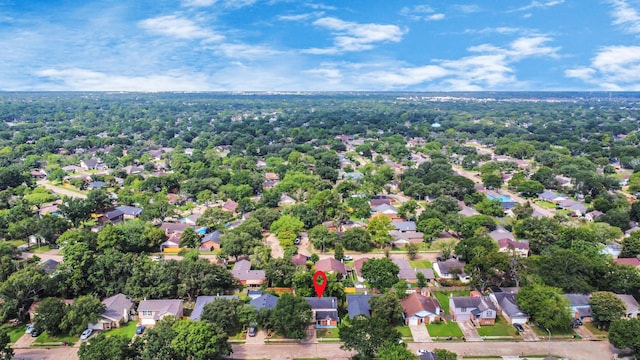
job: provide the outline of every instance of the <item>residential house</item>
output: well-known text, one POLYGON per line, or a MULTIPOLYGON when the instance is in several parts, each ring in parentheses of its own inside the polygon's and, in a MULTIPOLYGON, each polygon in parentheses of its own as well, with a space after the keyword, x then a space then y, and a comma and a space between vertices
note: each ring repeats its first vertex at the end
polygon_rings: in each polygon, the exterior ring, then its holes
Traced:
POLYGON ((353 269, 358 280, 362 282, 364 279, 361 274, 362 265, 367 261, 370 259, 366 257, 362 257, 355 260, 354 259, 353 269))
POLYGON ((235 213, 238 207, 238 203, 232 200, 228 200, 222 205, 221 209, 227 211, 234 213, 235 213))
POLYGON ((373 208, 375 208, 382 205, 391 205, 392 203, 392 199, 386 198, 387 197, 383 198, 372 198, 370 201, 370 206, 373 208))
POLYGON ((618 258, 614 260, 617 263, 623 265, 627 265, 632 266, 639 270, 640 270, 640 259, 636 258, 618 258))
POLYGON ((182 223, 190 225, 196 225, 197 221, 202 215, 202 213, 195 213, 181 219, 180 220, 179 222, 182 223))
POLYGON ((569 301, 571 310, 573 318, 579 319, 583 322, 591 322, 591 315, 592 317, 590 301, 591 294, 566 294, 564 295, 569 301))
POLYGON ((501 227, 499 227, 489 233, 489 236, 496 242, 502 239, 506 239, 515 240, 515 236, 509 231, 501 227))
POLYGON ((375 215, 376 214, 382 214, 387 216, 391 218, 392 220, 398 218, 398 210, 394 206, 387 204, 383 204, 372 208, 371 213, 375 215))
POLYGON ((592 211, 591 211, 585 214, 585 219, 592 222, 597 220, 601 218, 604 214, 603 212, 596 210, 592 211))
POLYGON ((165 252, 174 252, 172 251, 167 249, 176 249, 180 248, 180 244, 181 232, 173 232, 175 233, 171 233, 165 241, 161 243, 160 247, 160 251, 165 252))
POLYGON ((29 173, 32 178, 39 179, 45 179, 47 175, 44 171, 40 170, 33 170, 29 173))
POLYGON ((366 317, 371 317, 371 309, 369 301, 373 295, 367 294, 346 294, 348 316, 353 319, 355 316, 362 315, 366 317))
POLYGON ((488 297, 452 297, 449 298, 449 309, 454 321, 458 322, 471 321, 480 325, 493 325, 497 314, 497 310, 495 306, 488 297))
POLYGON ((265 174, 265 179, 269 181, 275 181, 280 180, 279 175, 273 172, 268 172, 266 173, 265 174))
POLYGON ((353 180, 355 181, 364 179, 364 174, 360 172, 344 172, 340 174, 340 178, 346 180, 353 180))
POLYGON ((279 201, 278 204, 279 207, 290 206, 296 204, 297 201, 287 194, 284 194, 284 192, 281 196, 279 201))
POLYGON ((325 272, 326 273, 339 273, 345 276, 346 271, 345 265, 340 261, 339 261, 334 258, 327 258, 319 260, 316 264, 316 270, 325 272))
POLYGON ((424 240, 424 235, 422 232, 414 231, 408 231, 404 232, 396 230, 392 230, 388 232, 392 237, 392 244, 397 247, 401 247, 405 246, 410 243, 422 243, 424 240))
POLYGON ((583 216, 587 211, 587 207, 583 204, 580 202, 568 199, 569 200, 562 200, 558 202, 558 206, 562 208, 563 209, 568 210, 574 213, 578 216, 583 216))
POLYGON ((79 166, 74 165, 70 165, 62 168, 62 170, 66 172, 75 173, 83 170, 83 168, 79 166))
POLYGON ((467 282, 471 279, 469 275, 465 274, 464 269, 465 263, 453 258, 442 261, 437 261, 433 266, 433 268, 440 278, 453 279, 457 278, 463 282, 467 282))
POLYGON ((174 223, 164 222, 160 225, 160 229, 164 230, 166 235, 170 235, 174 233, 183 233, 186 228, 190 227, 194 228, 193 226, 188 224, 182 223, 174 223))
POLYGON ((528 315, 522 311, 519 307, 517 303, 515 294, 511 293, 503 292, 494 292, 489 295, 491 300, 507 321, 511 324, 526 324, 528 321, 528 315))
POLYGON ((567 200, 567 198, 566 197, 556 193, 556 192, 549 190, 545 190, 545 191, 538 195, 538 197, 542 200, 547 201, 552 203, 556 203, 560 201, 567 200))
POLYGON ((103 216, 99 218, 99 222, 102 226, 103 225, 107 223, 110 223, 114 225, 124 221, 124 212, 120 210, 116 209, 116 210, 109 211, 103 214, 103 216))
POLYGON ((212 251, 215 249, 220 249, 220 239, 221 233, 218 231, 214 231, 216 232, 209 233, 202 237, 200 246, 200 250, 203 251, 212 251))
POLYGON ((190 316, 190 320, 199 321, 202 315, 205 305, 206 305, 216 300, 221 299, 240 299, 236 296, 230 295, 220 295, 216 296, 198 296, 195 303, 194 308, 190 316))
POLYGON ((103 299, 102 303, 105 307, 97 323, 89 324, 89 328, 96 330, 108 330, 114 328, 118 328, 126 323, 135 316, 134 303, 122 293, 103 299))
POLYGON ((96 170, 98 166, 99 162, 97 159, 91 159, 89 160, 81 160, 80 165, 81 168, 85 170, 96 170))
POLYGON ((474 216, 479 214, 480 213, 471 207, 464 205, 460 211, 458 213, 466 217, 474 216))
POLYGON ((87 190, 89 190, 100 189, 108 185, 105 182, 101 181, 94 181, 87 185, 87 190))
POLYGON ((502 252, 513 253, 511 254, 517 255, 521 257, 527 257, 529 252, 529 242, 510 240, 512 239, 499 239, 498 242, 499 251, 502 252))
POLYGON ((413 221, 396 221, 391 223, 395 228, 393 229, 395 230, 403 233, 408 232, 416 232, 417 230, 417 226, 415 222, 413 221))
POLYGON ((419 359, 420 360, 437 360, 436 355, 434 351, 432 351, 421 349, 422 350, 418 350, 418 354, 417 355, 419 359))
POLYGON ((48 204, 44 204, 39 208, 38 212, 40 216, 47 215, 47 214, 59 216, 60 215, 58 206, 63 202, 61 200, 57 200, 52 203, 48 204))
POLYGON ((141 174, 144 170, 144 168, 142 167, 137 166, 133 165, 129 165, 129 166, 124 167, 126 174, 141 174))
POLYGON ((137 310, 139 322, 141 325, 148 326, 154 326, 157 321, 165 317, 173 317, 177 319, 181 318, 183 315, 183 305, 182 300, 176 299, 169 299, 167 300, 142 300, 139 305, 137 310))
POLYGON ((394 263, 398 266, 399 270, 398 277, 403 280, 407 281, 409 283, 417 283, 417 274, 421 272, 429 283, 435 280, 435 275, 433 269, 421 268, 415 268, 410 265, 406 259, 400 258, 393 258, 392 261, 394 263))
POLYGON ((46 274, 50 275, 54 275, 57 268, 60 263, 60 262, 57 261, 52 259, 48 259, 40 262, 39 265, 40 269, 46 274))
POLYGON ((336 328, 339 321, 337 300, 336 297, 306 297, 304 298, 310 305, 316 328, 336 328))
POLYGON ((235 263, 233 268, 231 272, 234 277, 244 286, 253 287, 258 287, 262 285, 266 277, 264 270, 251 270, 251 263, 247 260, 240 260, 235 263))
POLYGON ((306 256, 302 254, 297 254, 293 256, 291 260, 294 265, 299 266, 306 266, 306 264, 308 260, 307 256, 306 256))
POLYGON ((439 322, 441 320, 442 312, 442 308, 437 299, 423 295, 417 292, 415 292, 400 301, 404 310, 403 315, 406 325, 416 325, 435 322, 439 322))
POLYGON ((622 294, 615 294, 625 305, 626 310, 625 313, 625 318, 629 319, 634 318, 638 318, 639 314, 640 314, 639 305, 636 299, 632 295, 622 294))
POLYGON ((270 294, 264 294, 250 301, 250 305, 254 307, 258 311, 263 309, 267 309, 271 310, 277 305, 278 297, 274 295, 270 294))
POLYGON ((143 210, 143 209, 136 207, 130 206, 126 206, 122 205, 124 206, 119 206, 115 209, 122 211, 124 215, 124 219, 133 219, 138 218, 141 214, 143 210))

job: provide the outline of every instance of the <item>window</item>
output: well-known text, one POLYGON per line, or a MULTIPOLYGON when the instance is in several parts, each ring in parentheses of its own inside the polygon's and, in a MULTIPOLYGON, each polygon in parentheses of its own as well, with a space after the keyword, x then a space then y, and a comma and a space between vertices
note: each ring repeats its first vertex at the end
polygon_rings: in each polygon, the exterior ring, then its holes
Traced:
POLYGON ((152 316, 153 312, 151 311, 142 311, 142 315, 145 316, 152 316))
POLYGON ((461 312, 467 312, 468 308, 467 310, 467 307, 462 307, 461 310, 461 312))

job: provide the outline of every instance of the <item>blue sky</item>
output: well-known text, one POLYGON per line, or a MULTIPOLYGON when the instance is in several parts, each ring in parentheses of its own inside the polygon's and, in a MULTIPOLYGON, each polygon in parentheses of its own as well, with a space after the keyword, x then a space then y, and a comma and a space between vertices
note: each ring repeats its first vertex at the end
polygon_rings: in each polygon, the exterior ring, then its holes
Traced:
POLYGON ((362 0, 344 1, 240 0, 0 0, 0 90, 213 91, 336 91, 363 90, 377 91, 558 90, 640 90, 640 0, 510 0, 462 1, 362 0))

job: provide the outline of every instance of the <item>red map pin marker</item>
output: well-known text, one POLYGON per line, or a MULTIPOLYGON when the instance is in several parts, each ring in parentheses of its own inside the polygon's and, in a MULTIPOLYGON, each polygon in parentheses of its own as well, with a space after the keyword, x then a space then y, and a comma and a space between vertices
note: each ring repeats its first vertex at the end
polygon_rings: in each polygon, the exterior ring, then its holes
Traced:
POLYGON ((327 284, 327 278, 326 274, 322 271, 316 271, 313 276, 313 282, 316 293, 319 298, 321 298, 327 284), (318 284, 318 281, 317 281, 319 277, 322 278, 322 284, 318 284))

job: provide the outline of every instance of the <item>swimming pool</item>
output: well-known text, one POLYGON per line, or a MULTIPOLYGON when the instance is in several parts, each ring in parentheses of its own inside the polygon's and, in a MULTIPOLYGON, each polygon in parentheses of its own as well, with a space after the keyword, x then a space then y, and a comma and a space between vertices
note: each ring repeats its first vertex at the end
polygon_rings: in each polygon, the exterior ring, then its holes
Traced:
POLYGON ((509 197, 511 196, 504 195, 500 195, 496 198, 496 197, 492 195, 488 195, 486 196, 490 199, 488 200, 498 200, 502 202, 509 202, 513 200, 509 197))

